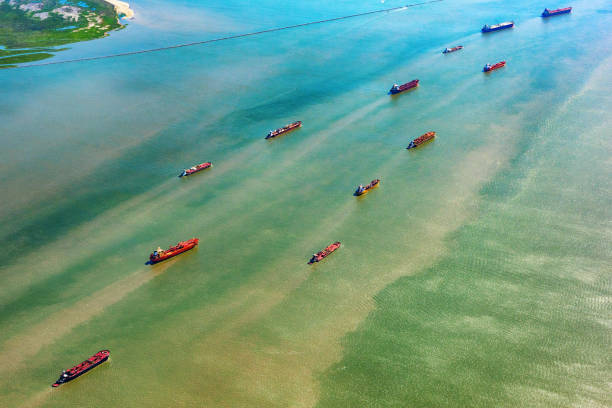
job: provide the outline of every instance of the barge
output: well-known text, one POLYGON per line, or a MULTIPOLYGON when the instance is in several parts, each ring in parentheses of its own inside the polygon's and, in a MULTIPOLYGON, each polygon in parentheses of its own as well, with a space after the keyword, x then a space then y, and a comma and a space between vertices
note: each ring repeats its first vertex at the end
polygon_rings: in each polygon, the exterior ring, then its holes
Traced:
POLYGON ((493 25, 485 25, 481 28, 482 33, 486 33, 506 29, 512 28, 514 27, 514 23, 515 22, 511 21, 509 22, 505 22, 493 25))
POLYGON ((320 261, 335 251, 340 247, 341 243, 339 242, 333 242, 335 243, 331 244, 321 251, 317 253, 312 255, 312 257, 308 263, 313 264, 320 261))
POLYGON ((410 143, 407 147, 407 149, 412 149, 432 140, 435 138, 436 134, 433 130, 422 135, 410 142, 410 143))
POLYGON ((411 81, 401 85, 395 84, 391 87, 389 93, 393 95, 409 90, 415 88, 419 85, 419 79, 415 79, 411 81))
POLYGON ((198 245, 199 239, 197 238, 193 238, 187 241, 182 241, 166 250, 162 250, 160 246, 150 254, 149 260, 149 264, 155 264, 178 255, 182 253, 192 249, 198 245))
POLYGON ((80 376, 108 360, 110 354, 110 350, 101 350, 86 360, 75 366, 69 369, 64 370, 56 382, 51 386, 55 388, 80 376))

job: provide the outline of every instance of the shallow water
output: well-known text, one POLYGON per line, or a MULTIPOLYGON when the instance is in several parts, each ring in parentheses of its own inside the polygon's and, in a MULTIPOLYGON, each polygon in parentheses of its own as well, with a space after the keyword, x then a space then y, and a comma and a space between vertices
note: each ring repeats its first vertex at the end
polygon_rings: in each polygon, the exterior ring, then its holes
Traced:
MULTIPOLYGON (((451 2, 209 45, 115 59, 1 71, 0 126, 3 200, 0 210, 0 236, 6 253, 0 268, 0 372, 3 378, 20 378, 0 385, 1 406, 112 406, 517 406, 609 406, 610 251, 610 70, 610 21, 607 2, 577 2, 573 14, 544 21, 537 17, 543 7, 531 2, 451 2), (52 392, 48 388, 60 371, 103 348, 111 349, 111 362, 52 392), (151 249, 196 236, 202 240, 197 249, 151 268, 143 264, 151 249), (338 239, 343 247, 319 265, 307 266, 308 256, 338 239), (420 88, 394 98, 385 95, 391 83, 420 78, 420 88), (299 119, 303 128, 269 142, 263 139, 268 130, 299 119), (515 19, 517 28, 484 36, 477 32, 482 24, 515 19), (434 143, 406 152, 409 141, 430 129, 439 133, 434 143), (215 167, 192 177, 177 179, 182 168, 210 159, 215 167), (356 185, 380 177, 382 186, 361 199, 351 195, 356 185), (482 64, 507 59, 506 68, 484 76, 482 64), (464 44, 461 52, 442 56, 443 47, 464 44)), ((381 3, 263 2, 257 8, 237 2, 185 2, 152 2, 134 3, 137 17, 129 27, 102 40, 79 44, 56 56, 56 60, 135 50, 378 9, 381 3)), ((386 0, 384 8, 403 4, 386 0)))

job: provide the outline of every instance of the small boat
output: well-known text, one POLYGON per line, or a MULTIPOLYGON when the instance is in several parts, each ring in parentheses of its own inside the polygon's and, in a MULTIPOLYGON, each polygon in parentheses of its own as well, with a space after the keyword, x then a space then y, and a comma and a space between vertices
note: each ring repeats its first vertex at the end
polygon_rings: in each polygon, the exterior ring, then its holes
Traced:
POLYGON ((412 141, 407 147, 407 149, 410 149, 415 148, 425 143, 434 139, 436 135, 435 131, 430 131, 420 136, 412 141))
POLYGON ((379 179, 375 179, 370 182, 367 186, 360 185, 357 189, 354 194, 355 196, 359 196, 363 195, 367 193, 372 189, 378 186, 380 182, 380 180, 379 179))
POLYGON ((514 23, 515 22, 512 21, 508 22, 504 22, 499 24, 493 25, 484 25, 481 30, 484 34, 485 33, 502 30, 505 29, 513 28, 514 27, 514 23))
POLYGON ((411 81, 402 85, 394 84, 390 90, 389 92, 393 95, 396 94, 415 88, 419 85, 419 79, 415 79, 411 81))
POLYGON ((101 350, 86 360, 79 364, 67 370, 64 370, 57 381, 51 387, 57 387, 82 375, 99 365, 108 360, 110 354, 109 350, 101 350))
POLYGON ((445 48, 442 53, 445 54, 457 51, 463 49, 463 46, 461 45, 456 46, 451 48, 445 48))
POLYGON ((188 176, 200 171, 207 169, 213 166, 211 162, 205 162, 184 170, 183 171, 178 177, 188 176))
POLYGON ((150 254, 149 263, 154 264, 160 262, 178 255, 191 249, 198 245, 199 239, 197 238, 192 238, 191 240, 179 242, 177 245, 173 246, 166 250, 163 250, 159 247, 150 254))
POLYGON ((572 11, 572 7, 565 7, 567 8, 563 8, 552 10, 550 10, 546 8, 545 9, 541 15, 541 17, 545 17, 544 18, 562 14, 566 14, 571 12, 572 11))
POLYGON ((276 130, 272 131, 271 130, 265 138, 266 139, 268 139, 273 138, 282 134, 289 132, 302 126, 302 122, 301 121, 297 121, 276 130))
POLYGON ((339 248, 341 244, 340 242, 335 242, 333 243, 328 246, 323 250, 313 255, 308 264, 312 264, 320 261, 339 248))
POLYGON ((489 72, 503 67, 506 65, 506 61, 502 61, 492 65, 490 64, 486 64, 483 69, 483 72, 489 72))

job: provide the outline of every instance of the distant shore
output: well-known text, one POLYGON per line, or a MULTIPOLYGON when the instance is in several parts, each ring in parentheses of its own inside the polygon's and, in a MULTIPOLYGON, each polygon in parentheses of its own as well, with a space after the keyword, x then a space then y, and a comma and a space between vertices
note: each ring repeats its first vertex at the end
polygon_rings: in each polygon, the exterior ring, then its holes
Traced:
POLYGON ((118 15, 119 16, 124 15, 124 17, 130 19, 134 18, 134 12, 130 7, 129 3, 123 1, 117 0, 103 0, 112 5, 113 5, 118 15))
POLYGON ((0 45, 4 47, 0 52, 0 69, 14 67, 18 64, 38 61, 52 57, 56 51, 62 50, 52 48, 60 45, 92 40, 105 37, 112 31, 123 27, 121 18, 133 19, 135 14, 128 3, 120 0, 48 0, 0 0, 0 45))

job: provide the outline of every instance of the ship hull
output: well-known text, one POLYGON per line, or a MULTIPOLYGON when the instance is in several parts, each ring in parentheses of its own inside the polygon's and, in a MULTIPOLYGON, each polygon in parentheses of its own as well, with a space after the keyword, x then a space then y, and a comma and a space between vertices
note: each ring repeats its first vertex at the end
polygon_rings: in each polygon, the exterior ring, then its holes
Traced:
POLYGON ((544 18, 551 17, 559 15, 571 13, 572 9, 570 6, 569 8, 554 10, 546 10, 540 15, 544 18))
POLYGON ((183 173, 178 176, 180 178, 189 176, 201 171, 208 169, 212 167, 212 164, 209 165, 195 170, 190 172, 184 171, 183 172, 183 173))
POLYGON ((88 359, 77 365, 69 369, 64 371, 60 377, 51 387, 58 387, 62 384, 71 381, 84 374, 108 360, 110 353, 108 350, 102 350, 97 353, 88 359))
POLYGON ((435 138, 436 134, 435 132, 429 132, 413 140, 407 147, 408 150, 419 147, 420 146, 431 141, 435 138))
POLYGON ((362 196, 366 194, 371 190, 379 186, 380 182, 380 181, 376 183, 367 188, 360 192, 357 190, 354 195, 357 196, 362 196))
POLYGON ((94 368, 98 366, 107 361, 109 357, 107 356, 102 359, 98 362, 93 364, 87 368, 80 372, 72 376, 67 377, 64 381, 60 383, 55 382, 57 383, 52 384, 52 387, 58 387, 63 384, 71 381, 85 374, 90 371, 94 368))
POLYGON ((395 95, 414 89, 418 87, 418 83, 416 84, 415 84, 405 88, 406 89, 398 89, 396 90, 392 89, 389 91, 391 95, 395 95))
POLYGON ((443 52, 441 53, 446 54, 458 51, 463 49, 463 46, 459 46, 451 48, 450 49, 448 48, 444 50, 443 51, 443 52))
POLYGON ((313 264, 321 261, 334 252, 341 246, 340 242, 337 242, 327 247, 322 251, 321 251, 311 258, 308 264, 313 264))
POLYGON ((418 143, 411 143, 407 148, 408 150, 412 149, 417 148, 434 140, 434 137, 432 137, 428 139, 418 143))
POLYGON ((505 29, 509 29, 514 27, 514 23, 510 24, 504 25, 503 26, 487 27, 489 28, 484 27, 481 29, 482 33, 486 33, 503 30, 505 29))
POLYGON ((416 85, 409 88, 407 88, 403 90, 393 90, 389 92, 393 95, 396 95, 407 91, 413 89, 417 87, 416 85))
POLYGON ((301 121, 293 124, 289 127, 285 129, 281 129, 277 130, 275 134, 266 136, 265 139, 271 139, 276 137, 287 133, 297 129, 301 127, 302 126, 302 122, 301 121))
POLYGON ((158 263, 174 257, 181 254, 194 248, 197 244, 191 244, 187 246, 176 251, 171 254, 162 256, 157 259, 153 260, 149 260, 150 264, 156 264, 158 263))
POLYGON ((483 72, 487 73, 501 68, 505 67, 505 63, 497 63, 499 64, 495 64, 492 66, 483 68, 483 72))

